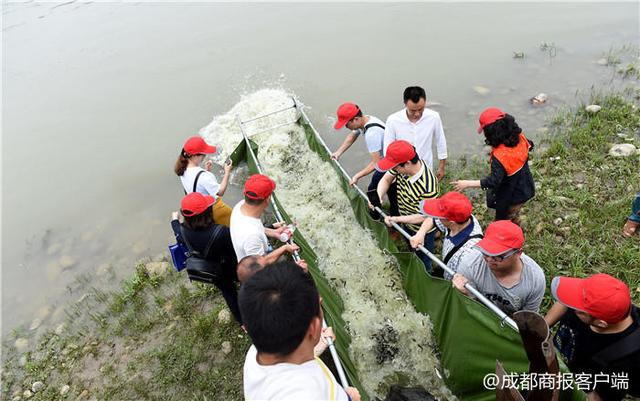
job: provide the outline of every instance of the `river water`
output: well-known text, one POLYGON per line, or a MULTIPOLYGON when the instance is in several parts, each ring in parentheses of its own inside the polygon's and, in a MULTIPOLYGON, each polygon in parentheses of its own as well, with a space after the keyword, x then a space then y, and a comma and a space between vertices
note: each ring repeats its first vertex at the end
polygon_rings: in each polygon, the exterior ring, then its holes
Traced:
MULTIPOLYGON (((451 157, 479 151, 482 142, 475 132, 478 112, 488 106, 504 107, 534 139, 550 114, 587 96, 592 85, 605 89, 611 82, 614 70, 597 62, 612 48, 638 43, 638 5, 634 3, 418 3, 241 4, 219 3, 111 3, 70 1, 65 3, 3 2, 2 267, 2 334, 37 317, 52 321, 62 316, 58 307, 80 296, 74 284, 79 274, 91 273, 84 286, 104 286, 99 279, 110 266, 118 278, 127 276, 137 259, 162 253, 171 238, 168 222, 171 211, 177 209, 182 192, 172 168, 183 140, 235 105, 242 95, 264 88, 285 88, 311 106, 310 115, 332 149, 340 144, 345 132, 334 133, 331 126, 335 109, 343 101, 356 101, 366 112, 383 118, 402 107, 402 90, 407 85, 421 84, 443 120, 451 157), (550 97, 543 107, 532 107, 527 100, 542 91, 550 97), (524 58, 513 58, 514 52, 524 52, 524 58), (542 51, 541 42, 551 45, 542 51)), ((367 161, 364 146, 357 142, 342 161, 352 173, 367 161)), ((240 197, 237 184, 224 197, 231 205, 240 197)))

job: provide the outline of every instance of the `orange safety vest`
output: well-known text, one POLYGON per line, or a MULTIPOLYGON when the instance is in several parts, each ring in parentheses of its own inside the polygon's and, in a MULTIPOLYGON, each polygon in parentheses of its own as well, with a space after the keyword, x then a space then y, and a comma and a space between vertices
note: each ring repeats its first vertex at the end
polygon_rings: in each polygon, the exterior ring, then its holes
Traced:
POLYGON ((519 134, 520 140, 518 144, 514 147, 507 147, 506 145, 502 144, 497 147, 493 148, 491 152, 490 163, 494 157, 500 162, 505 169, 507 176, 511 176, 517 173, 525 164, 527 162, 530 145, 523 133, 519 134))

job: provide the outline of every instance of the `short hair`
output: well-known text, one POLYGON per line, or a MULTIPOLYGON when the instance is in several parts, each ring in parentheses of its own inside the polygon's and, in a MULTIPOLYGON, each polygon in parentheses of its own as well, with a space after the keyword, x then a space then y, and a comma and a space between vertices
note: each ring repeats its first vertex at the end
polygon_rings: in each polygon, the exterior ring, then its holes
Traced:
POLYGON ((261 256, 257 255, 250 255, 245 257, 240 260, 237 266, 237 274, 239 281, 243 282, 247 281, 257 272, 263 268, 263 266, 260 262, 261 256))
POLYGON ((357 105, 356 106, 358 110, 358 112, 351 118, 353 119, 357 117, 362 117, 363 115, 361 108, 357 105))
POLYGON ((403 102, 406 104, 410 99, 414 103, 418 103, 420 100, 422 98, 426 100, 426 93, 424 89, 418 86, 410 86, 405 89, 403 95, 403 102))
POLYGON ((272 264, 254 274, 251 278, 242 285, 239 295, 239 306, 244 325, 256 348, 260 352, 285 356, 291 354, 302 342, 313 319, 320 316, 320 305, 318 292, 312 277, 305 273, 293 262, 288 261, 272 264))
MULTIPOLYGON (((246 195, 244 195, 244 199, 246 204, 253 206, 258 206, 262 204, 265 200, 266 199, 257 199, 249 197, 246 195)), ((256 193, 250 192, 250 194, 254 194, 253 196, 255 196, 255 194, 256 193)))
POLYGON ((516 147, 520 141, 520 134, 522 130, 516 122, 514 117, 506 113, 503 118, 499 119, 492 123, 487 125, 482 129, 485 137, 485 143, 495 148, 503 144, 508 147, 516 147))

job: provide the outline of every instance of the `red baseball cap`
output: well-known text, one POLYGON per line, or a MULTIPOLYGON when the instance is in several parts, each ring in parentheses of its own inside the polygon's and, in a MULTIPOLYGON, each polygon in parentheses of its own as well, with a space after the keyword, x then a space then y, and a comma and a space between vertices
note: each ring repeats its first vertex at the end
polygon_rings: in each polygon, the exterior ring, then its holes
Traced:
POLYGON ((390 170, 399 164, 404 163, 412 159, 416 156, 416 152, 414 146, 410 143, 404 140, 396 140, 389 145, 383 159, 379 160, 377 166, 379 170, 384 171, 390 170))
POLYGON ((338 119, 334 125, 334 129, 338 130, 342 128, 345 124, 356 116, 360 110, 358 106, 353 103, 342 103, 338 108, 336 113, 338 119))
POLYGON ((484 254, 490 256, 494 256, 502 254, 510 250, 523 248, 524 240, 524 235, 522 230, 520 227, 509 220, 500 220, 489 224, 484 234, 484 238, 475 245, 484 254))
POLYGON ((459 192, 452 191, 445 194, 441 197, 436 199, 429 199, 422 202, 421 210, 429 216, 446 219, 458 223, 462 223, 466 221, 470 218, 473 209, 470 201, 466 196, 459 192))
POLYGON ((276 183, 272 179, 265 175, 259 174, 255 174, 250 176, 245 183, 244 188, 243 195, 251 199, 258 200, 263 200, 268 198, 272 194, 276 187, 276 183))
POLYGON ((183 146, 184 151, 189 155, 206 154, 211 154, 216 153, 217 150, 215 146, 209 146, 202 137, 198 136, 192 136, 187 140, 183 146))
POLYGON ((478 133, 482 133, 485 126, 491 124, 500 119, 504 118, 506 114, 498 108, 487 108, 480 114, 479 121, 480 126, 477 130, 478 133))
POLYGON ((623 282, 607 274, 599 273, 584 279, 564 277, 556 277, 552 280, 551 291, 554 298, 567 307, 585 312, 597 319, 603 320, 608 323, 617 323, 624 319, 629 313, 631 306, 631 299, 629 287, 623 282))
POLYGON ((182 199, 181 204, 181 211, 184 216, 189 217, 201 214, 214 204, 216 200, 213 196, 208 195, 204 195, 197 192, 193 192, 188 194, 182 199))

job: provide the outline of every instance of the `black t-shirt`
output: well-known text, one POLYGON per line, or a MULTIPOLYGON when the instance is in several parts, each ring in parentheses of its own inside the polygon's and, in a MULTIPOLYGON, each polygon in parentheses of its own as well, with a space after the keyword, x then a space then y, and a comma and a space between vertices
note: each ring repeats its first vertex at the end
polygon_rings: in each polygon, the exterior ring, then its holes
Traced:
MULTIPOLYGON (((207 255, 205 255, 205 259, 220 265, 222 269, 222 277, 226 279, 237 281, 237 275, 236 270, 238 262, 232 243, 229 228, 225 226, 220 226, 220 230, 217 238, 213 243, 207 255)), ((186 227, 182 227, 184 235, 191 246, 198 252, 204 252, 213 232, 218 225, 214 223, 209 229, 203 230, 192 230, 186 227)), ((173 220, 171 223, 172 228, 179 241, 183 241, 178 220, 173 220)))
POLYGON ((632 333, 640 329, 640 320, 637 307, 634 306, 632 311, 633 321, 632 325, 622 332, 610 334, 602 334, 594 332, 590 327, 579 319, 573 310, 569 309, 561 319, 558 330, 554 338, 554 344, 563 357, 572 373, 585 373, 591 375, 590 383, 594 383, 594 376, 601 373, 608 376, 608 383, 599 382, 595 387, 595 391, 606 401, 615 401, 622 400, 627 393, 636 396, 640 395, 640 348, 630 355, 614 361, 608 366, 602 366, 592 359, 594 355, 632 333), (628 374, 628 390, 612 388, 612 375, 622 374, 628 374))

